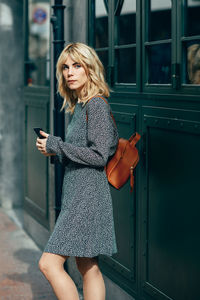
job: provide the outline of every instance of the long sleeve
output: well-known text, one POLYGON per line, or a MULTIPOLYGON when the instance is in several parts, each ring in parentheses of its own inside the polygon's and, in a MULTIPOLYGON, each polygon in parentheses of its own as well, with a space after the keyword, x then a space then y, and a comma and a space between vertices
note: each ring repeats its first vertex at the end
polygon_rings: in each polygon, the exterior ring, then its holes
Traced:
POLYGON ((97 166, 101 167, 106 165, 108 159, 110 155, 114 154, 118 141, 118 135, 117 130, 110 115, 110 109, 109 105, 104 102, 101 98, 96 97, 86 104, 87 108, 88 120, 87 124, 88 128, 88 142, 86 147, 82 147, 62 141, 61 137, 57 137, 50 134, 48 137, 46 147, 48 153, 56 153, 57 156, 61 157, 65 157, 74 162, 79 163, 84 165, 97 166))

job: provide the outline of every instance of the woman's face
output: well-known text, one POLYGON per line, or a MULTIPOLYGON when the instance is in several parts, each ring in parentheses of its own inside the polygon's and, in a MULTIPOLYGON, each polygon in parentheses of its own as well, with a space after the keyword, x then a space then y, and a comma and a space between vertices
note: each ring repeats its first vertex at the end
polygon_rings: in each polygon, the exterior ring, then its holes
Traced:
POLYGON ((83 69, 82 65, 76 62, 71 59, 70 55, 69 54, 66 60, 63 65, 63 75, 69 88, 69 89, 74 90, 79 94, 81 90, 87 81, 88 79, 87 75, 84 68, 83 69))

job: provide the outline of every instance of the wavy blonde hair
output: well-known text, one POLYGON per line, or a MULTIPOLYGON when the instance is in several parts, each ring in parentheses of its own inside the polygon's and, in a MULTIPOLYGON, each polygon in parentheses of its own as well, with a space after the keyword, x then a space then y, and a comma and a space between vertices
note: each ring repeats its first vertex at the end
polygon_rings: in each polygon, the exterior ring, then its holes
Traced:
POLYGON ((64 49, 61 53, 58 59, 56 69, 56 75, 58 82, 58 91, 64 99, 63 104, 61 110, 63 110, 68 103, 68 108, 64 111, 72 113, 73 114, 76 103, 78 100, 78 98, 75 90, 70 90, 63 75, 63 67, 69 54, 72 60, 80 64, 85 70, 88 79, 82 89, 79 95, 80 100, 85 104, 91 98, 98 95, 101 96, 109 97, 110 93, 108 85, 105 81, 104 74, 104 68, 95 50, 88 46, 82 43, 69 43, 64 49))

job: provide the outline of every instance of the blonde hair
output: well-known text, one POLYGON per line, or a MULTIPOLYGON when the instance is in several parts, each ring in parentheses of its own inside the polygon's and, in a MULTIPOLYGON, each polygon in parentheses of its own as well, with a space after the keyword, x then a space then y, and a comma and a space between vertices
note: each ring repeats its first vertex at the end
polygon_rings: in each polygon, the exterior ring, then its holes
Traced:
POLYGON ((63 104, 61 110, 63 110, 66 106, 68 104, 66 111, 67 112, 73 113, 77 100, 77 95, 75 90, 70 90, 63 75, 63 66, 69 54, 72 60, 80 64, 85 70, 88 79, 81 91, 79 95, 80 100, 85 104, 91 98, 98 95, 108 97, 110 94, 108 85, 105 81, 104 74, 104 68, 95 50, 88 46, 82 43, 69 43, 64 49, 61 53, 59 57, 57 62, 56 75, 58 82, 58 91, 64 99, 63 104))

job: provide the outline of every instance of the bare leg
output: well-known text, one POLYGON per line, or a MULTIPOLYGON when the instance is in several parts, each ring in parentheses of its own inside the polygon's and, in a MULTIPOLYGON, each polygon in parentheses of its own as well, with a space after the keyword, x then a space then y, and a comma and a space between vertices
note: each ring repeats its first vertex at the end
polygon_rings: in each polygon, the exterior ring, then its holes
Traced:
POLYGON ((78 292, 76 286, 74 282, 64 269, 64 263, 68 257, 50 253, 43 253, 39 262, 39 267, 41 271, 45 276, 50 283, 55 293, 55 294, 59 300, 79 300, 79 297, 78 292))
POLYGON ((82 276, 83 280, 83 288, 84 300, 105 300, 105 293, 106 295, 104 280, 101 272, 99 268, 97 260, 93 258, 80 257, 76 257, 76 260, 77 266, 82 276))

